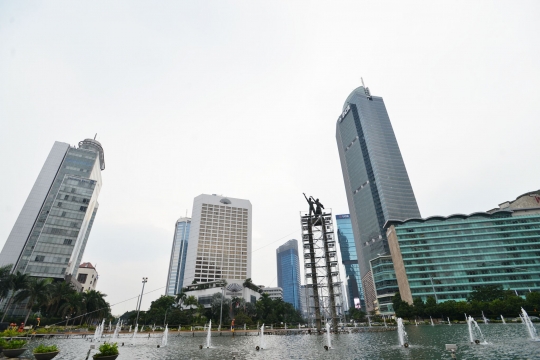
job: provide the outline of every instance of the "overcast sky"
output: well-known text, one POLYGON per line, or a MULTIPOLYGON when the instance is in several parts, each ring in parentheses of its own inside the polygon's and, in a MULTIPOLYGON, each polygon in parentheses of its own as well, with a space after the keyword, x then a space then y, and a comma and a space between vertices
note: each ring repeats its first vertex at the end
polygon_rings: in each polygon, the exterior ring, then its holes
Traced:
MULTIPOLYGON (((3 170, 0 179, 0 247, 5 241, 55 140, 74 144, 95 134, 104 147, 106 164, 98 214, 83 259, 97 265, 100 276, 98 287, 112 304, 139 294, 142 276, 148 276, 147 290, 165 287, 175 221, 191 211, 194 196, 214 193, 251 200, 253 208, 253 281, 258 284, 277 286, 275 248, 291 238, 300 238, 299 211, 307 208, 301 192, 318 197, 334 214, 349 213, 335 138, 335 124, 347 96, 363 78, 373 95, 383 96, 423 216, 484 211, 524 193, 539 189, 540 114, 540 1, 355 1, 351 2, 275 1, 89 1, 0 1, 0 7, 0 160, 3 170)), ((113 315, 135 308, 136 299, 113 307, 113 315)), ((142 309, 165 291, 161 289, 145 296, 142 309)))

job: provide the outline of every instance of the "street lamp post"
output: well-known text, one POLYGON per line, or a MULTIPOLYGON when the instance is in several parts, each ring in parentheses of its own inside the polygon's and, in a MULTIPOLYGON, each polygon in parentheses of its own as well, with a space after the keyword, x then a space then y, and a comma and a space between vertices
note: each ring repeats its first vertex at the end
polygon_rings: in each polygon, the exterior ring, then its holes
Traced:
POLYGON ((144 292, 144 288, 146 283, 148 279, 148 277, 143 277, 142 280, 142 284, 143 284, 141 293, 140 298, 139 305, 137 311, 136 326, 138 326, 138 322, 140 309, 142 301, 143 294, 144 292))

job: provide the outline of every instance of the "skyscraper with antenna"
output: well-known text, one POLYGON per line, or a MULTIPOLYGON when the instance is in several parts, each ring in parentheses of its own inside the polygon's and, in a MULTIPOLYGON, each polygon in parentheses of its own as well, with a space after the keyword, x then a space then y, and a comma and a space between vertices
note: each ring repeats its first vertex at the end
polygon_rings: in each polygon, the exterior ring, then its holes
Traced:
POLYGON ((102 184, 101 171, 105 170, 104 151, 100 143, 95 138, 80 141, 78 147, 60 142, 55 142, 45 162, 0 254, 0 266, 12 265, 12 272, 19 271, 30 276, 63 279, 76 276, 98 209, 98 198, 102 184))
POLYGON ((370 260, 382 256, 390 254, 386 235, 383 229, 385 222, 390 219, 401 220, 421 216, 395 135, 382 97, 372 95, 361 78, 362 85, 351 92, 344 104, 336 124, 336 137, 356 247, 363 291, 367 310, 372 311, 382 301, 387 301, 391 294, 377 294, 370 267, 370 260))

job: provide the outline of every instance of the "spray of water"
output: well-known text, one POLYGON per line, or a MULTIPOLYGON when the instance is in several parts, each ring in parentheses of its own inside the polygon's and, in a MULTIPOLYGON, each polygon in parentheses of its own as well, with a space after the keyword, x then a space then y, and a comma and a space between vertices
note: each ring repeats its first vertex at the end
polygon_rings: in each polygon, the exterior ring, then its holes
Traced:
POLYGON ((536 341, 540 340, 538 336, 535 328, 533 324, 526 311, 522 308, 521 309, 521 314, 519 315, 521 319, 522 323, 526 325, 528 332, 531 338, 531 339, 536 341))
POLYGON ((501 315, 500 316, 503 324, 506 324, 504 317, 501 315))
POLYGON ((207 348, 210 348, 211 346, 211 320, 210 320, 208 328, 207 337, 207 348))
POLYGON ((162 339, 162 343, 161 346, 163 347, 167 346, 168 340, 168 325, 166 325, 163 335, 162 339))
POLYGON ((398 333, 399 343, 401 346, 405 346, 405 342, 406 344, 408 342, 407 338, 407 334, 404 327, 402 318, 398 318, 397 321, 397 327, 398 333))
POLYGON ((327 340, 327 344, 328 348, 332 348, 331 343, 330 326, 329 322, 327 320, 326 325, 326 330, 327 340))
POLYGON ((264 323, 263 323, 260 329, 260 349, 262 349, 266 348, 265 340, 264 335, 264 331, 265 327, 264 323))

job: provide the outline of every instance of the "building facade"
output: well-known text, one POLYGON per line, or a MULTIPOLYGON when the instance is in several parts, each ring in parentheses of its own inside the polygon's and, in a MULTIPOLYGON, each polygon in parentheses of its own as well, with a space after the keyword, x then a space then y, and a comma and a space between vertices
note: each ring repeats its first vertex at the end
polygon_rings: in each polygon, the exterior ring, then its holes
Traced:
POLYGON ((280 299, 283 300, 283 289, 280 287, 261 287, 263 295, 264 294, 268 294, 271 299, 274 300, 280 299))
POLYGON ((183 283, 185 287, 194 283, 200 283, 211 282, 224 279, 229 285, 235 284, 242 288, 245 280, 251 277, 251 257, 252 245, 251 241, 252 225, 252 207, 250 201, 223 196, 202 194, 195 198, 193 208, 189 236, 184 278, 183 283))
POLYGON ((340 249, 341 259, 345 269, 346 277, 348 306, 365 310, 365 303, 361 283, 361 279, 356 248, 352 226, 349 214, 336 215, 337 232, 340 249))
POLYGON ((101 172, 105 169, 104 153, 101 144, 93 139, 84 139, 75 148, 66 143, 55 142, 0 254, 0 266, 13 264, 12 272, 19 271, 31 276, 63 279, 76 277, 98 208, 97 200, 102 186, 101 172))
POLYGON ((419 218, 402 221, 389 220, 386 225, 388 239, 395 268, 400 294, 403 300, 411 304, 414 298, 426 299, 432 295, 439 303, 450 300, 463 301, 477 287, 485 285, 502 285, 504 289, 511 289, 521 296, 530 291, 540 291, 540 190, 521 195, 516 200, 503 203, 497 209, 467 215, 435 216, 423 219, 419 218))
POLYGON ((296 310, 301 310, 300 283, 300 266, 298 252, 298 241, 295 239, 291 239, 276 249, 277 271, 278 287, 283 288, 283 299, 284 301, 292 304, 296 310))
POLYGON ((98 273, 94 266, 91 263, 87 262, 80 265, 77 275, 77 281, 81 286, 80 291, 85 291, 96 290, 98 279, 98 273))
POLYGON ((183 284, 189 237, 191 222, 191 218, 181 218, 176 221, 171 253, 169 269, 167 278, 166 295, 174 296, 182 291, 183 284))
POLYGON ((392 299, 398 288, 397 280, 391 255, 386 255, 382 256, 378 256, 375 258, 370 260, 370 268, 373 279, 374 289, 375 294, 374 310, 376 314, 389 315, 394 313, 392 299))
POLYGON ((387 220, 392 219, 403 220, 420 216, 415 197, 383 99, 377 96, 372 96, 368 88, 361 86, 353 91, 346 100, 341 114, 338 118, 336 128, 336 137, 351 219, 367 311, 372 311, 376 300, 366 289, 374 287, 372 275, 370 271, 370 260, 380 255, 389 255, 389 250, 384 225, 387 220))

